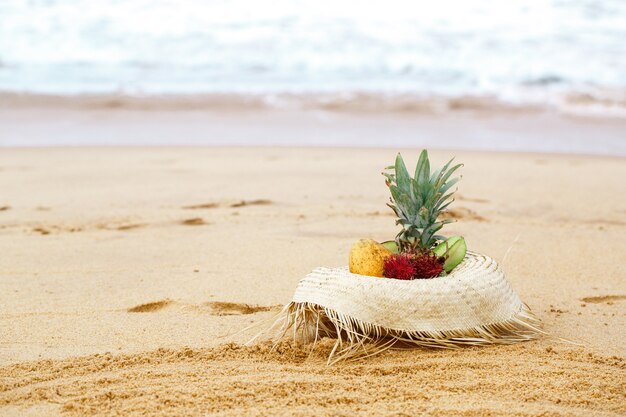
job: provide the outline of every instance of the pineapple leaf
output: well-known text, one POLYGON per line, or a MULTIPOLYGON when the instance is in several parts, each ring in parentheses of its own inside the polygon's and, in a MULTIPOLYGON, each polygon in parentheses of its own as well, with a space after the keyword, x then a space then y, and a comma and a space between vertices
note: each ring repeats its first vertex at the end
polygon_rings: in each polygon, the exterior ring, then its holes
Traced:
POLYGON ((422 170, 424 165, 428 159, 428 153, 426 149, 425 149, 421 151, 416 167, 414 177, 417 180, 419 177, 420 173, 422 170))
POLYGON ((445 184, 446 182, 455 171, 462 166, 464 165, 462 164, 457 164, 448 170, 444 175, 443 171, 442 174, 443 174, 439 182, 441 184, 445 184))
POLYGON ((421 237, 421 242, 423 246, 427 247, 431 247, 435 243, 433 239, 434 233, 441 229, 445 223, 441 222, 437 222, 432 224, 426 228, 424 230, 421 237))
POLYGON ((454 185, 461 179, 459 177, 455 177, 455 178, 449 181, 444 185, 441 188, 439 192, 443 195, 444 194, 454 185))
POLYGON ((403 205, 402 197, 402 193, 397 186, 393 185, 388 186, 392 195, 393 201, 394 199, 396 209, 397 209, 396 213, 400 212, 404 218, 409 218, 410 213, 407 212, 405 207, 403 205))
POLYGON ((419 193, 420 188, 416 180, 415 179, 411 179, 412 187, 412 191, 416 206, 422 207, 420 206, 424 205, 424 201, 422 197, 419 193))
POLYGON ((391 208, 393 210, 397 217, 401 218, 402 216, 402 214, 400 210, 395 206, 391 204, 387 204, 387 206, 391 208))
POLYGON ((424 202, 423 204, 427 204, 426 203, 431 201, 432 198, 436 195, 436 191, 434 187, 433 187, 428 184, 428 185, 422 187, 423 193, 422 197, 424 202))
POLYGON ((436 185, 440 183, 441 178, 445 173, 450 165, 454 160, 454 158, 452 158, 442 167, 435 172, 431 178, 431 183, 432 181, 436 185))
POLYGON ((438 169, 433 172, 430 178, 430 182, 434 184, 436 184, 436 181, 439 177, 441 173, 445 168, 445 166, 443 167, 438 169))
POLYGON ((438 210, 439 212, 443 212, 453 201, 454 203, 454 199, 448 202, 444 205, 439 208, 438 210))
POLYGON ((407 213, 407 218, 410 218, 410 213, 416 212, 415 211, 415 205, 413 201, 411 199, 408 194, 402 194, 398 197, 400 198, 400 202, 404 208, 403 212, 407 213))
POLYGON ((452 177, 453 173, 460 168, 462 164, 451 166, 454 159, 449 160, 445 165, 431 173, 431 168, 427 150, 423 150, 420 154, 413 179, 409 174, 401 154, 397 155, 394 166, 386 168, 390 172, 383 172, 387 184, 390 190, 391 196, 389 206, 397 216, 396 224, 402 227, 395 239, 401 252, 415 252, 428 253, 439 240, 446 238, 436 234, 444 225, 454 221, 449 219, 438 221, 438 217, 454 200, 452 196, 456 190, 451 190, 459 181, 460 177, 452 177))
POLYGON ((394 182, 395 180, 395 175, 391 174, 390 174, 383 172, 382 175, 385 176, 386 180, 387 183, 390 184, 394 182))
POLYGON ((398 153, 395 164, 395 168, 396 182, 398 187, 404 192, 410 192, 410 187, 409 183, 410 181, 410 177, 404 162, 400 153, 398 153))
POLYGON ((440 206, 453 196, 454 192, 450 192, 438 200, 434 207, 434 208, 436 211, 440 211, 441 210, 440 206))

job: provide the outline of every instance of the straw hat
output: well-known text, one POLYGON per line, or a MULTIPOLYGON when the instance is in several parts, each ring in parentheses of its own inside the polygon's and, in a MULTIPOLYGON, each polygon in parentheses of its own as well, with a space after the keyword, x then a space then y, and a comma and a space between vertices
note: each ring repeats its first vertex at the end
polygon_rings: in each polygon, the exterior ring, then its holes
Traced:
POLYGON ((496 343, 513 343, 532 339, 542 332, 539 321, 511 288, 498 264, 492 258, 468 251, 464 261, 445 277, 405 281, 352 274, 345 268, 317 268, 299 282, 291 303, 285 306, 277 323, 282 323, 282 333, 293 332, 294 337, 315 341, 323 336, 337 337, 337 341, 329 357, 329 363, 357 356, 376 354, 392 347, 424 346, 449 348, 464 345, 476 345, 496 343))

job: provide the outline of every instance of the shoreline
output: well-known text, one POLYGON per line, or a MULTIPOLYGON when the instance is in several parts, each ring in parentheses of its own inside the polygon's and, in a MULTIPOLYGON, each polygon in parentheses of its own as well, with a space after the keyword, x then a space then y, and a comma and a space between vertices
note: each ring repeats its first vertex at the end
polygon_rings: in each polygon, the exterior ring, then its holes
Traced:
POLYGON ((255 109, 230 111, 226 110, 187 109, 183 110, 90 109, 56 108, 51 106, 40 108, 26 107, 0 108, 0 148, 61 146, 130 146, 134 147, 149 146, 283 147, 382 148, 425 148, 437 149, 587 155, 626 156, 626 144, 623 138, 626 131, 626 119, 603 119, 566 116, 551 112, 456 111, 443 114, 346 112, 302 110, 255 109))
POLYGON ((238 92, 176 93, 138 93, 134 94, 118 92, 56 94, 50 93, 0 91, 0 108, 11 108, 40 109, 47 108, 81 110, 195 111, 200 110, 223 112, 275 110, 294 111, 321 111, 341 113, 432 115, 442 115, 466 112, 502 114, 521 113, 553 113, 565 116, 604 120, 626 120, 626 91, 574 92, 537 91, 515 98, 500 97, 494 94, 474 95, 470 94, 442 95, 385 91, 364 91, 360 90, 292 92, 276 91, 242 93, 238 92))

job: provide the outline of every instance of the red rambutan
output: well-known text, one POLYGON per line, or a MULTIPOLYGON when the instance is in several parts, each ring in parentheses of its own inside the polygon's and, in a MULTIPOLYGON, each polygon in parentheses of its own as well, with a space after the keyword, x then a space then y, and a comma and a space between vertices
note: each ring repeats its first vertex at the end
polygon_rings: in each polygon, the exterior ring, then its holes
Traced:
POLYGON ((415 272, 412 256, 404 253, 392 254, 384 263, 384 270, 383 275, 387 278, 392 278, 404 280, 409 280, 413 279, 415 272))
POLYGON ((436 255, 432 254, 419 254, 412 258, 412 260, 414 271, 414 278, 433 278, 438 276, 443 270, 443 264, 440 259, 436 255))

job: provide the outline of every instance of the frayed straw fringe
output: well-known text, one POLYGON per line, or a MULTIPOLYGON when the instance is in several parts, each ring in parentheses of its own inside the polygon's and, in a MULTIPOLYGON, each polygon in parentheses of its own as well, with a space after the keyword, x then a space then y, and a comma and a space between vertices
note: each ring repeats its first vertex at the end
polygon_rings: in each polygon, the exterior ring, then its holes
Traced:
POLYGON ((540 320, 531 312, 527 305, 523 304, 519 312, 505 321, 480 326, 468 329, 445 331, 410 331, 390 329, 363 321, 313 303, 305 302, 291 302, 276 316, 276 320, 269 331, 278 329, 278 335, 274 339, 276 343, 290 332, 295 342, 300 341, 304 343, 312 342, 311 352, 319 339, 323 337, 336 337, 337 341, 329 355, 327 363, 331 365, 344 360, 354 360, 379 354, 389 349, 404 349, 413 347, 446 348, 450 349, 465 346, 475 346, 491 344, 510 344, 532 340, 545 333, 542 329, 540 320))

